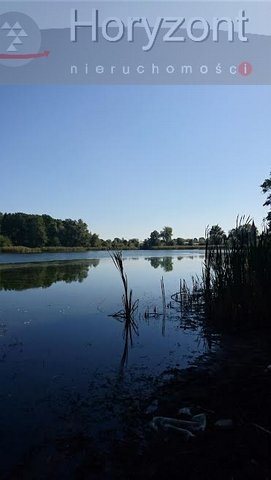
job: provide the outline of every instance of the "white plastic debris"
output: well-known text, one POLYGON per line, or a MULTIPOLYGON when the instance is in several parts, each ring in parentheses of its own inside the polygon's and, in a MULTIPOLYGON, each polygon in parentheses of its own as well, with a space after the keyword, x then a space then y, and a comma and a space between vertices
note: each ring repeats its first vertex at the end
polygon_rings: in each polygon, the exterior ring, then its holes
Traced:
POLYGON ((198 423, 198 431, 204 431, 206 428, 207 422, 206 415, 202 413, 194 416, 192 418, 193 421, 198 423))
POLYGON ((154 417, 151 423, 152 428, 156 431, 161 431, 165 432, 174 431, 176 432, 186 440, 188 440, 195 437, 195 434, 199 432, 204 431, 206 427, 206 414, 200 414, 192 417, 191 421, 165 417, 154 417))
POLYGON ((159 431, 166 432, 174 431, 178 433, 186 441, 194 437, 194 434, 190 432, 190 431, 183 427, 182 421, 171 418, 163 417, 154 417, 151 423, 152 428, 156 431, 159 432, 159 431))

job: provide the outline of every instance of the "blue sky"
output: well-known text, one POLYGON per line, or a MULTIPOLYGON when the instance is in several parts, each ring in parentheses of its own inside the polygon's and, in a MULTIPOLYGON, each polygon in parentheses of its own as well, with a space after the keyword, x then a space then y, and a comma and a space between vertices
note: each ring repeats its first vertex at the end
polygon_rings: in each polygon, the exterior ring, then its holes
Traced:
POLYGON ((203 236, 206 225, 219 223, 226 231, 232 227, 238 214, 252 215, 260 228, 266 209, 262 206, 264 198, 259 186, 271 171, 271 114, 271 87, 265 86, 88 86, 0 86, 1 119, 0 192, 0 211, 39 213, 46 213, 59 218, 83 218, 89 225, 91 231, 99 233, 102 238, 125 237, 145 238, 154 229, 161 229, 166 225, 173 226, 174 236, 188 237, 203 236))

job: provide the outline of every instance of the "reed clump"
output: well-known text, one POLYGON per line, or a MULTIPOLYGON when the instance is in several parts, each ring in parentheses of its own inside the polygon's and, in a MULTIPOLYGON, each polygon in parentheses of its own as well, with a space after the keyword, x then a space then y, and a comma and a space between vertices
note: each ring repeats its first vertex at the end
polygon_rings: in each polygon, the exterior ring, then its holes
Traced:
POLYGON ((132 289, 129 289, 128 283, 128 279, 127 275, 124 271, 123 258, 121 251, 117 251, 113 252, 109 251, 109 253, 114 264, 120 274, 124 292, 122 297, 123 309, 111 315, 113 317, 120 321, 124 324, 123 336, 124 340, 124 348, 122 357, 121 362, 121 369, 123 369, 128 360, 129 346, 133 347, 133 334, 138 335, 138 327, 136 322, 134 316, 138 308, 138 300, 133 301, 133 293, 132 289))
POLYGON ((199 310, 203 311, 206 319, 213 325, 223 329, 237 330, 251 328, 260 328, 270 326, 271 306, 271 231, 265 231, 259 236, 253 222, 248 218, 241 217, 237 219, 236 226, 221 245, 212 245, 207 231, 205 258, 201 278, 193 279, 190 289, 185 282, 180 282, 180 290, 171 298, 181 304, 181 310, 185 313, 192 313, 199 310))
POLYGON ((128 279, 127 275, 124 271, 122 252, 120 251, 113 252, 109 252, 115 266, 120 274, 123 286, 124 292, 123 297, 122 295, 123 310, 120 311, 114 314, 113 316, 126 319, 134 322, 133 316, 136 311, 138 307, 138 300, 133 301, 133 293, 132 289, 129 289, 128 284, 128 279))
POLYGON ((224 245, 218 246, 209 246, 207 237, 204 268, 202 278, 206 309, 206 314, 217 322, 224 324, 229 324, 235 328, 246 327, 259 327, 268 325, 270 321, 271 305, 271 238, 270 233, 264 232, 258 237, 253 222, 249 219, 240 218, 237 222, 236 227, 229 236, 224 245))
POLYGON ((87 251, 88 249, 84 247, 39 247, 33 248, 35 247, 15 246, 5 246, 0 249, 0 253, 30 254, 43 253, 63 253, 80 252, 87 251))

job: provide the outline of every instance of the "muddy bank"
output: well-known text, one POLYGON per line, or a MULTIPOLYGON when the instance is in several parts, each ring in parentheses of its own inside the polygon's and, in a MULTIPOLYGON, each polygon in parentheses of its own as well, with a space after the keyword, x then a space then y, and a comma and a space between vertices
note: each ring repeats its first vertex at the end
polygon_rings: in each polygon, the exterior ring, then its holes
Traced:
POLYGON ((112 407, 112 419, 118 414, 119 429, 113 426, 103 433, 103 438, 93 436, 91 430, 85 429, 83 421, 73 433, 66 431, 30 452, 20 465, 14 466, 13 472, 5 478, 14 479, 53 479, 60 478, 89 480, 96 479, 132 479, 181 478, 189 480, 222 479, 232 480, 259 479, 268 480, 271 476, 271 411, 270 407, 271 391, 271 371, 266 368, 271 362, 271 335, 269 331, 259 336, 254 333, 242 338, 225 338, 220 355, 212 354, 191 368, 184 370, 175 369, 168 371, 154 383, 151 395, 137 397, 133 394, 127 396, 118 412, 112 407), (154 416, 162 416, 180 418, 178 411, 184 407, 190 407, 193 413, 205 413, 207 418, 207 429, 186 442, 176 432, 158 433, 151 429, 150 422, 154 416), (214 424, 223 419, 229 421, 226 428, 219 428, 214 424))
POLYGON ((207 430, 189 443, 181 443, 176 435, 150 439, 147 464, 152 467, 146 469, 145 478, 153 478, 158 474, 163 477, 194 479, 269 479, 271 474, 271 427, 271 413, 270 409, 271 389, 271 371, 266 368, 270 363, 270 334, 259 338, 255 336, 225 341, 221 356, 210 361, 208 365, 196 367, 184 372, 175 372, 173 381, 160 388, 157 395, 159 407, 157 414, 176 417, 179 407, 191 407, 195 413, 205 412, 207 417, 207 430), (220 429, 214 424, 221 419, 229 420, 233 423, 230 428, 220 429))

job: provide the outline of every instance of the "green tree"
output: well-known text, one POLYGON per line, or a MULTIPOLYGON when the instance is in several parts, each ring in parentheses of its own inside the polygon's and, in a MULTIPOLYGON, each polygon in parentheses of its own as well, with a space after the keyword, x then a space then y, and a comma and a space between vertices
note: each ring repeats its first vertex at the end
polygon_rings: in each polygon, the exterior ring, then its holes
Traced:
POLYGON ((86 223, 81 219, 77 220, 67 219, 63 221, 58 219, 54 219, 48 215, 32 215, 19 212, 12 214, 6 213, 0 216, 0 233, 10 239, 13 245, 18 246, 34 247, 53 246, 75 247, 79 246, 86 247, 90 244, 90 240, 91 236, 86 223))
POLYGON ((151 232, 149 240, 149 245, 150 247, 159 246, 160 244, 160 235, 158 231, 156 230, 155 230, 151 232))
POLYGON ((139 239, 135 238, 133 238, 128 241, 128 246, 131 248, 135 248, 135 249, 139 247, 140 244, 139 239))
POLYGON ((1 230, 3 235, 8 237, 12 241, 13 245, 20 245, 30 247, 36 247, 45 245, 47 239, 45 226, 42 217, 38 215, 30 215, 18 212, 20 213, 8 214, 4 214, 2 219, 2 223, 1 230))
POLYGON ((226 237, 225 233, 219 225, 215 225, 213 226, 212 226, 209 232, 209 243, 216 246, 218 245, 222 245, 225 241, 226 237))
POLYGON ((26 220, 26 239, 24 245, 31 247, 42 247, 47 244, 47 240, 46 229, 42 217, 37 215, 30 215, 26 220))
POLYGON ((184 245, 184 239, 179 237, 176 239, 176 243, 179 247, 180 246, 184 245))
POLYGON ((78 221, 70 219, 67 219, 62 222, 62 227, 60 230, 60 241, 62 245, 69 247, 75 247, 80 246, 87 247, 90 242, 90 234, 88 230, 87 224, 80 219, 78 221))
POLYGON ((113 248, 117 248, 117 249, 121 248, 122 244, 122 240, 120 238, 116 237, 113 239, 112 246, 113 248))
POLYGON ((87 224, 81 219, 79 219, 76 224, 76 241, 78 246, 81 246, 86 247, 89 245, 90 241, 90 235, 87 224))
POLYGON ((11 240, 7 237, 0 234, 0 248, 8 246, 11 246, 12 244, 11 240))
POLYGON ((47 246, 60 246, 61 243, 59 237, 59 230, 60 224, 62 224, 61 220, 57 220, 48 215, 42 215, 43 221, 45 226, 47 238, 47 246))
POLYGON ((92 247, 94 247, 99 248, 101 245, 101 241, 98 235, 94 233, 94 234, 91 235, 91 243, 90 243, 92 247))
POLYGON ((269 178, 265 179, 265 180, 261 186, 262 190, 264 194, 268 193, 267 199, 266 200, 264 204, 264 206, 266 206, 270 207, 270 211, 268 213, 266 218, 268 222, 269 229, 271 229, 271 171, 270 174, 269 178))
POLYGON ((171 242, 172 238, 173 230, 171 227, 167 226, 165 226, 160 233, 160 237, 165 243, 167 245, 171 242))
POLYGON ((112 240, 110 239, 108 239, 103 242, 103 246, 110 249, 112 246, 112 240))

